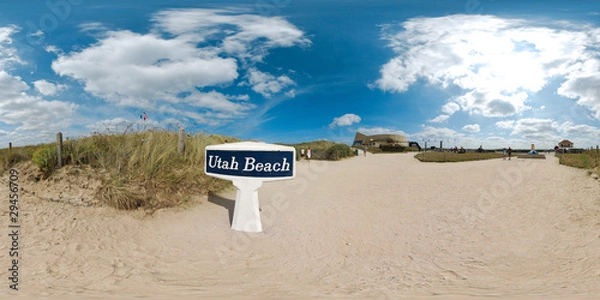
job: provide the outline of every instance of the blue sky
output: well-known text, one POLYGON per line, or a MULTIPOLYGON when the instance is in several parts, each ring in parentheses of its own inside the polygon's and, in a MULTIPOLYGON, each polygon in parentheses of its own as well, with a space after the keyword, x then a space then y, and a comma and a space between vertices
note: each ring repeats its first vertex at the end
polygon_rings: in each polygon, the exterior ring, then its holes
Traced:
POLYGON ((423 0, 363 1, 270 0, 248 1, 127 1, 53 0, 45 1, 0 1, 0 145, 23 145, 52 141, 59 130, 71 138, 99 132, 118 132, 156 128, 223 134, 246 139, 291 143, 322 139, 351 143, 355 133, 400 133, 417 142, 445 140, 445 145, 526 148, 534 142, 538 148, 554 147, 561 139, 571 139, 577 148, 600 144, 600 1, 423 0), (139 120, 144 111, 149 119, 139 120))

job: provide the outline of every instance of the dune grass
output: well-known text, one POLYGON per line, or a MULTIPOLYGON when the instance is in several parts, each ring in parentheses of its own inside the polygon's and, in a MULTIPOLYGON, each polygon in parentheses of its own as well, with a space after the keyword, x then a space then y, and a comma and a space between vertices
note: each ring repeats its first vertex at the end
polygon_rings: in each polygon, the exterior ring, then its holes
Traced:
POLYGON ((301 154, 301 149, 307 150, 310 146, 312 155, 311 154, 311 159, 324 160, 338 160, 349 157, 354 156, 354 151, 348 145, 324 140, 319 140, 317 141, 307 142, 296 144, 285 144, 283 145, 293 146, 296 150, 297 159, 299 159, 301 154))
POLYGON ((594 150, 587 150, 582 153, 572 154, 557 154, 560 164, 572 167, 584 169, 592 169, 597 168, 600 164, 600 153, 594 150))
MULTIPOLYGON (((205 193, 209 191, 217 191, 230 186, 230 182, 204 175, 204 149, 207 145, 224 143, 225 140, 236 141, 236 139, 222 136, 197 134, 185 137, 185 150, 182 154, 178 153, 178 133, 163 131, 148 131, 122 134, 99 134, 63 142, 63 164, 68 166, 88 165, 102 173, 102 183, 97 193, 97 197, 103 204, 120 209, 130 209, 143 208, 156 209, 185 204, 193 193, 205 193)), ((42 174, 40 180, 49 179, 57 169, 56 144, 46 144, 15 148, 9 153, 8 149, 1 149, 0 156, 5 170, 22 161, 32 160, 39 168, 42 174)))
MULTIPOLYGON (((502 153, 488 152, 481 153, 475 152, 460 153, 443 152, 422 152, 415 155, 415 157, 422 162, 454 162, 471 161, 492 159, 504 157, 502 153)), ((516 159, 516 158, 513 154, 513 158, 516 159)))

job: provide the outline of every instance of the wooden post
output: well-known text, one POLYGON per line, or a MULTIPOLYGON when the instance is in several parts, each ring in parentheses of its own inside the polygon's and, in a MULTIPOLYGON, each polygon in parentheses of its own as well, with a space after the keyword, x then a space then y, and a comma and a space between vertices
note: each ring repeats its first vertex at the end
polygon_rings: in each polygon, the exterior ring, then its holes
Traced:
POLYGON ((62 146, 63 148, 62 134, 63 133, 59 132, 56 137, 57 137, 57 156, 58 168, 62 167, 62 146))
POLYGON ((12 153, 12 142, 9 142, 9 153, 12 153))
POLYGON ((183 154, 185 149, 185 140, 184 142, 185 136, 185 132, 184 128, 180 128, 179 131, 179 135, 178 150, 179 154, 183 154))

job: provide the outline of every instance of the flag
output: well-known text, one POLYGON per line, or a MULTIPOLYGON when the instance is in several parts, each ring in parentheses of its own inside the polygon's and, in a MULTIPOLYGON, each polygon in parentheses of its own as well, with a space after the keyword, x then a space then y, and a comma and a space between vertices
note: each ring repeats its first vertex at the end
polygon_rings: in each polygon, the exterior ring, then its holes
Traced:
POLYGON ((148 117, 148 116, 144 111, 144 113, 140 115, 140 119, 143 119, 144 121, 149 118, 148 117))

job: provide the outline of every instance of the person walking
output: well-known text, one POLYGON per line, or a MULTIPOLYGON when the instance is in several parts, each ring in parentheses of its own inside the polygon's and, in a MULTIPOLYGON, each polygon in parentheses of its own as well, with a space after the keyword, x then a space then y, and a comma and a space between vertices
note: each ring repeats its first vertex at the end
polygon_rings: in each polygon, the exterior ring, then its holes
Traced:
POLYGON ((509 146, 508 151, 508 160, 511 160, 512 150, 509 146))
POLYGON ((311 157, 312 153, 312 151, 310 147, 309 146, 306 152, 306 160, 310 162, 311 157))
POLYGON ((506 160, 507 155, 507 151, 506 148, 503 148, 503 160, 506 160))
POLYGON ((363 151, 365 158, 367 154, 367 148, 368 147, 364 146, 363 151))

